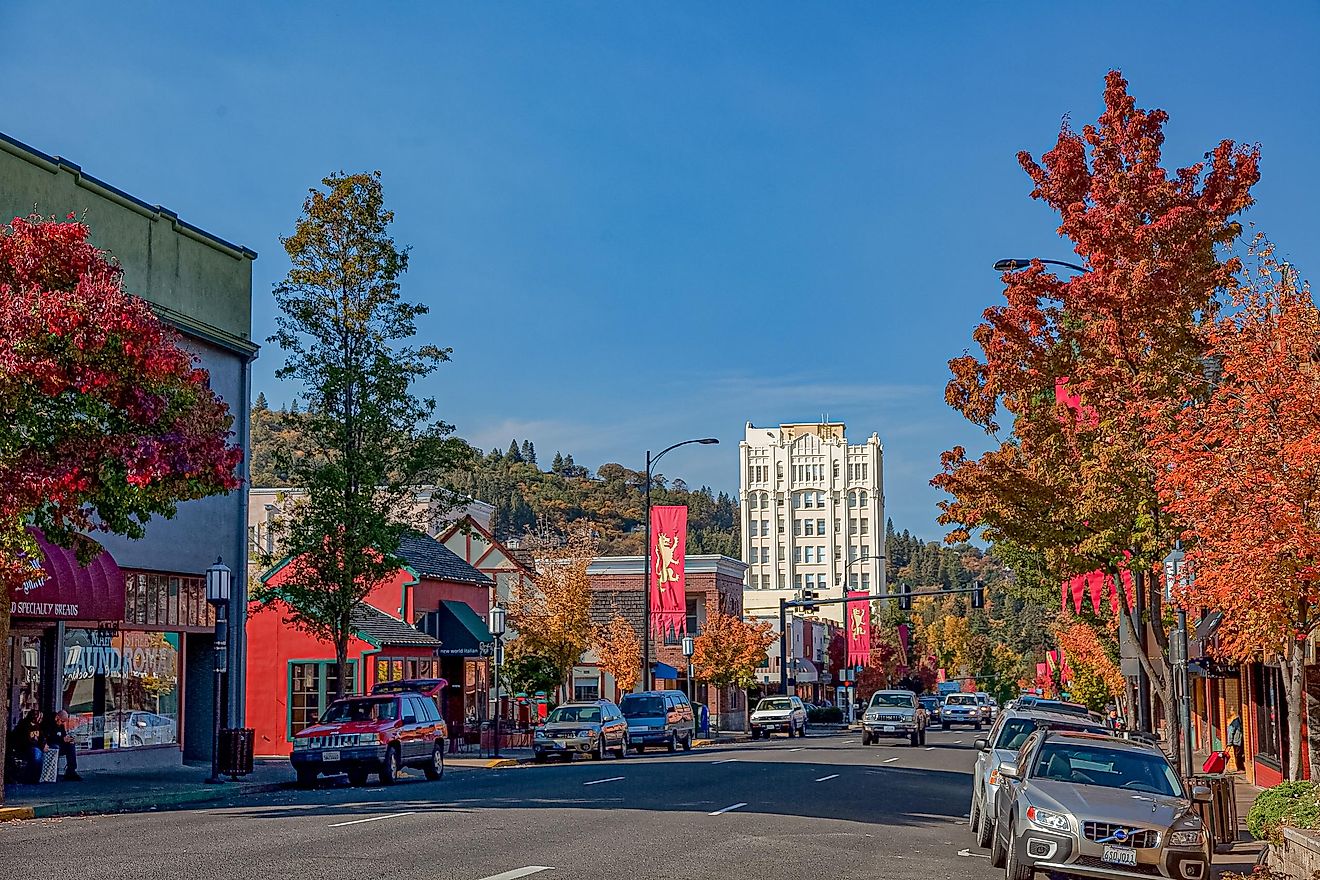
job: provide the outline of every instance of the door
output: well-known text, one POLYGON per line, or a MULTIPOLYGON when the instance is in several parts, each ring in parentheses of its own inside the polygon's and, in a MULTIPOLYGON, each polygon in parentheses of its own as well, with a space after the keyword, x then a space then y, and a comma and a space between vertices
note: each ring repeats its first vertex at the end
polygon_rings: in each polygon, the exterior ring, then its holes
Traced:
POLYGON ((415 761, 424 757, 425 740, 424 731, 427 723, 423 720, 425 710, 418 698, 413 695, 405 695, 401 701, 403 728, 401 735, 401 754, 404 761, 415 761))

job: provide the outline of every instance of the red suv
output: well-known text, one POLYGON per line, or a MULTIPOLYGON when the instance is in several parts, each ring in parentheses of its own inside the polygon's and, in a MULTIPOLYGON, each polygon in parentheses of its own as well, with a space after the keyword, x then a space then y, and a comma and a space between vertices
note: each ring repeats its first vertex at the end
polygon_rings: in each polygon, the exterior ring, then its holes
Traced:
POLYGON ((346 773, 352 786, 364 785, 370 772, 378 773, 381 784, 392 785, 402 767, 420 768, 430 780, 439 780, 444 773, 445 728, 434 701, 416 692, 344 698, 332 703, 319 721, 295 735, 291 761, 301 787, 312 787, 319 775, 346 773))

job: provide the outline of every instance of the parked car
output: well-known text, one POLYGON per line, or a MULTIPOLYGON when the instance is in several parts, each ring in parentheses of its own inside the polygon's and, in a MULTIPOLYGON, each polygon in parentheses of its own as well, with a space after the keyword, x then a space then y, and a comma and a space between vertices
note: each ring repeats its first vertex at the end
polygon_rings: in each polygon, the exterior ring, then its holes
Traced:
POLYGON ((975 696, 980 707, 983 722, 990 723, 993 719, 993 710, 989 694, 985 692, 976 692, 975 696))
POLYGON ((983 718, 980 704, 974 693, 949 693, 945 698, 941 706, 940 721, 943 730, 949 730, 952 724, 972 724, 976 730, 982 730, 983 718))
POLYGON ((938 695, 930 694, 923 694, 918 696, 918 700, 927 713, 927 725, 939 723, 940 718, 939 716, 941 699, 938 695))
POLYGON ((774 732, 785 732, 790 738, 794 736, 805 737, 807 728, 806 710, 801 699, 796 696, 773 696, 763 698, 759 701, 750 718, 751 735, 752 739, 767 738, 774 732))
POLYGON ((1083 877, 1126 878, 1153 877, 1204 880, 1210 876, 1211 845, 1193 802, 1209 802, 1210 790, 1196 785, 1189 793, 1159 747, 1091 733, 1057 732, 1046 729, 1030 734, 1015 761, 1002 763, 998 769, 1009 789, 1002 801, 992 840, 991 862, 1005 869, 1007 880, 1031 880, 1036 872, 1083 877))
POLYGON ((913 692, 905 690, 884 690, 874 692, 863 716, 862 727, 862 745, 870 745, 882 737, 907 738, 911 746, 924 745, 927 722, 926 713, 913 692))
POLYGON ((1048 727, 1052 730, 1070 730, 1104 734, 1109 731, 1075 716, 1029 708, 1004 710, 985 738, 978 738, 975 742, 977 754, 974 772, 969 824, 979 846, 988 847, 992 839, 995 817, 999 810, 998 796, 1003 788, 999 775, 1000 764, 1015 761, 1018 752, 1030 734, 1043 727, 1048 727))
POLYGON ((583 754, 602 761, 608 751, 618 758, 624 758, 629 744, 629 732, 628 725, 619 707, 608 699, 563 704, 550 712, 544 724, 536 730, 533 743, 534 761, 543 762, 553 755, 563 756, 570 762, 575 754, 583 754))
POLYGON ((403 679, 376 683, 371 690, 371 694, 418 693, 433 701, 440 717, 441 734, 446 740, 450 737, 447 725, 443 718, 444 710, 443 693, 449 682, 442 678, 427 678, 425 679, 403 679))
POLYGON ((422 770, 429 780, 439 780, 444 773, 445 727, 434 701, 415 693, 350 697, 333 702, 318 722, 295 735, 291 759, 299 784, 305 787, 313 785, 319 775, 346 773, 351 785, 362 786, 372 772, 377 773, 382 785, 394 784, 402 767, 414 767, 422 770))
POLYGON ((69 729, 69 734, 74 737, 76 748, 91 749, 94 738, 102 737, 104 749, 113 749, 178 743, 177 722, 173 717, 147 711, 123 710, 109 713, 102 717, 91 716, 69 729))
POLYGON ((628 742, 637 753, 642 753, 648 745, 664 746, 673 753, 680 744, 684 751, 690 751, 695 734, 694 709, 683 691, 639 691, 625 695, 618 705, 627 723, 628 742))
POLYGON ((1018 706, 1022 708, 1035 708, 1046 711, 1054 711, 1086 718, 1095 721, 1103 721, 1103 717, 1082 704, 1067 701, 1047 699, 1031 695, 1019 698, 1018 706))

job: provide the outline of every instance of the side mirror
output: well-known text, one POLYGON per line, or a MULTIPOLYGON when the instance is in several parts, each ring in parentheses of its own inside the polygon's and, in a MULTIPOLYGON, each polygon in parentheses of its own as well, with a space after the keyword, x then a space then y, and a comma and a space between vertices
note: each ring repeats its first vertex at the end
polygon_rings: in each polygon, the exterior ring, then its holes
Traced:
POLYGON ((1210 788, 1200 785, 1194 785, 1191 790, 1191 799, 1197 803, 1210 803, 1212 800, 1212 793, 1210 788))
POLYGON ((998 771, 1000 776, 1011 779, 1021 779, 1018 765, 1015 763, 1007 762, 1000 765, 998 771))
POLYGON ((979 751, 988 751, 988 739, 984 738, 979 738, 974 741, 974 747, 979 751))

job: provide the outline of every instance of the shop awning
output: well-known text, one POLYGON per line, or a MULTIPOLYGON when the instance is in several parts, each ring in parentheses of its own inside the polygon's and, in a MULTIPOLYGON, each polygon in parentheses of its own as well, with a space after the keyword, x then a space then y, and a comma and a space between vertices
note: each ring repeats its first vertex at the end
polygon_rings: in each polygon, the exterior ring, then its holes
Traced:
POLYGON ((654 662, 652 669, 652 679, 677 680, 679 674, 677 669, 670 665, 660 662, 654 662))
POLYGON ((80 563, 75 551, 59 547, 49 542, 39 530, 28 529, 40 549, 42 556, 39 566, 34 561, 32 578, 22 585, 11 599, 11 614, 16 617, 120 622, 124 619, 125 601, 125 578, 111 555, 103 549, 86 567, 80 563))
POLYGON ((451 600, 442 600, 440 609, 423 615, 418 624, 420 630, 438 639, 441 643, 438 654, 444 656, 458 656, 471 657, 484 656, 490 649, 483 650, 482 646, 492 644, 494 640, 486 624, 476 612, 465 603, 451 600))
POLYGON ((797 683, 815 683, 819 681, 819 672, 813 661, 803 658, 797 658, 795 661, 795 669, 794 678, 797 683))

